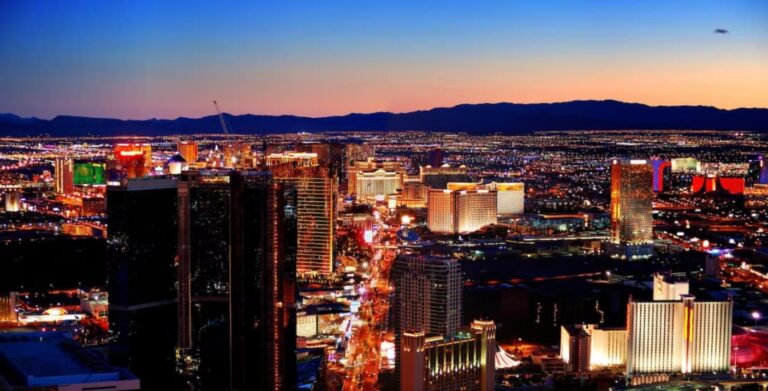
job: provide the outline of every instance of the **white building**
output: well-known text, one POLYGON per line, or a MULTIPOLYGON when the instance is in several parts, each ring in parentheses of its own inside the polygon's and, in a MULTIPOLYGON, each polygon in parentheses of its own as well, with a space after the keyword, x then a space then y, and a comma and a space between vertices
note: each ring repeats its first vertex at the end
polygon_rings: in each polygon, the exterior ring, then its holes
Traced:
POLYGON ((525 196, 524 183, 497 183, 493 182, 487 185, 487 189, 497 191, 497 198, 498 214, 503 216, 506 215, 515 215, 524 213, 524 204, 525 196))
MULTIPOLYGON (((653 301, 646 302, 630 301, 628 305, 627 356, 627 375, 630 379, 644 374, 720 372, 727 371, 729 366, 733 305, 732 301, 712 302, 697 302, 693 295, 683 295, 677 300, 653 301)), ((632 384, 639 383, 634 379, 632 384)))
POLYGON ((403 187, 403 178, 401 173, 394 171, 388 171, 382 168, 369 171, 360 171, 356 173, 356 184, 355 188, 357 192, 358 199, 383 200, 387 195, 394 194, 403 187))
POLYGON ((653 287, 653 301, 672 300, 679 300, 682 295, 687 295, 689 292, 689 285, 688 281, 680 278, 676 278, 667 274, 658 273, 654 274, 653 287))

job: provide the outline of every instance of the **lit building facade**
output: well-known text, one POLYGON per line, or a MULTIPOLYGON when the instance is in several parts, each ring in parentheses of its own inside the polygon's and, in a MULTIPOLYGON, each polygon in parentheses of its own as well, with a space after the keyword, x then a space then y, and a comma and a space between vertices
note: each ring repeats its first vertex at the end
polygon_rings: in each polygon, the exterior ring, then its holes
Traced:
POLYGON ((413 208, 422 208, 426 207, 427 199, 428 187, 422 183, 417 178, 416 180, 408 179, 404 179, 401 194, 399 201, 402 205, 413 208))
POLYGON ((19 212, 21 207, 21 193, 14 191, 7 191, 3 196, 4 199, 5 209, 6 212, 19 212))
POLYGON ((609 245, 609 254, 626 259, 636 259, 647 258, 653 254, 653 212, 652 208, 653 194, 652 182, 653 172, 651 165, 645 160, 616 160, 612 161, 611 170, 611 239, 609 245))
POLYGON ((74 192, 74 162, 70 159, 61 157, 57 157, 54 162, 55 180, 55 192, 58 194, 68 194, 74 192))
POLYGON ((524 183, 497 183, 493 182, 487 186, 487 189, 492 190, 496 190, 497 194, 497 202, 498 214, 502 216, 524 214, 525 192, 525 188, 524 183))
POLYGON ((337 178, 330 173, 327 168, 321 166, 309 167, 294 167, 289 164, 285 164, 269 167, 272 171, 276 182, 288 185, 295 189, 294 193, 297 219, 298 247, 296 266, 297 274, 309 274, 330 275, 333 270, 333 250, 337 178))
POLYGON ((681 299, 672 301, 652 301, 648 302, 630 301, 628 305, 627 344, 627 375, 632 385, 643 382, 644 375, 666 373, 694 373, 727 371, 729 367, 733 305, 732 301, 710 302, 699 302, 691 295, 683 295, 681 299))
POLYGON ((402 369, 400 373, 400 389, 410 391, 493 391, 495 386, 495 356, 496 352, 495 325, 492 321, 481 321, 475 320, 469 328, 458 332, 449 338, 437 335, 432 335, 421 332, 405 332, 402 338, 402 369))
POLYGON ((396 369, 400 371, 400 348, 401 338, 405 332, 421 332, 449 336, 455 335, 459 329, 462 317, 462 274, 460 264, 457 259, 446 257, 436 257, 417 254, 400 254, 392 266, 392 279, 395 291, 393 304, 395 321, 396 369))
POLYGON ((427 221, 428 227, 432 232, 453 234, 458 233, 466 233, 476 231, 484 226, 497 223, 497 195, 495 190, 447 190, 430 189, 428 193, 427 206, 427 221))
POLYGON ((388 161, 376 160, 371 157, 364 160, 357 160, 349 161, 349 163, 346 167, 346 176, 348 180, 347 187, 347 194, 358 194, 358 181, 357 182, 358 173, 365 172, 374 172, 380 169, 386 172, 394 172, 400 177, 400 186, 395 188, 402 187, 402 181, 404 180, 406 173, 402 163, 398 161, 388 161))
POLYGON ((677 278, 668 274, 660 273, 656 273, 653 277, 653 301, 662 301, 679 300, 681 296, 689 294, 689 282, 686 280, 681 278, 677 278))
POLYGON ((177 152, 183 157, 186 162, 190 164, 194 164, 198 159, 198 146, 197 142, 193 141, 179 141, 177 144, 177 152))
POLYGON ((395 193, 402 188, 403 179, 402 174, 394 171, 387 171, 380 168, 373 171, 361 171, 356 173, 356 184, 355 188, 357 193, 358 200, 383 200, 385 196, 395 193))
POLYGON ((275 153, 271 154, 266 157, 266 166, 273 166, 287 163, 291 163, 301 167, 312 167, 318 165, 318 157, 317 153, 307 152, 285 152, 281 153, 275 153))
POLYGON ((566 364, 568 371, 581 373, 598 369, 626 365, 627 330, 623 328, 603 328, 594 324, 578 324, 570 326, 561 326, 560 355, 562 359, 566 364))

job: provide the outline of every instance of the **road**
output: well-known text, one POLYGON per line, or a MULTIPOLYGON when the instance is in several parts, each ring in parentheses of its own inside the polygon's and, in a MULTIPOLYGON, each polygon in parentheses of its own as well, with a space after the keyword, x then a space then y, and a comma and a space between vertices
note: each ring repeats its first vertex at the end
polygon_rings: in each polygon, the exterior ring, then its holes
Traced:
POLYGON ((386 332, 386 324, 389 306, 389 273, 397 251, 395 246, 389 246, 385 243, 392 239, 395 230, 392 226, 379 231, 374 240, 376 250, 370 261, 370 276, 359 285, 361 306, 354 324, 353 332, 348 343, 346 353, 346 374, 343 387, 343 391, 370 391, 377 390, 378 376, 381 363, 380 348, 383 336, 386 332))

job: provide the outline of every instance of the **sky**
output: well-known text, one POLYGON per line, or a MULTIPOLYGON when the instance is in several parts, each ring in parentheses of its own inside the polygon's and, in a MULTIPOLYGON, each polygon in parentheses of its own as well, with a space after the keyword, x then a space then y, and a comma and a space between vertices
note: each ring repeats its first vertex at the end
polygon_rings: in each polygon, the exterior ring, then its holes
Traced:
POLYGON ((467 103, 496 102, 534 103, 589 99, 613 99, 657 105, 710 105, 723 108, 768 107, 768 1, 675 0, 611 1, 428 1, 348 1, 320 0, 258 1, 54 0, 46 1, 0 0, 0 111, 49 119, 59 114, 130 119, 192 117, 215 114, 214 98, 225 112, 319 116, 382 111, 401 112, 467 103))

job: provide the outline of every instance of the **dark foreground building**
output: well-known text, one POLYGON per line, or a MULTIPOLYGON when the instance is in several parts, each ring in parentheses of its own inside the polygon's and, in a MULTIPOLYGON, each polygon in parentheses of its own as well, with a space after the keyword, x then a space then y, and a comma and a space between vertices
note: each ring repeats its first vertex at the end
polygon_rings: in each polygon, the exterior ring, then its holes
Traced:
MULTIPOLYGON (((109 288, 119 293, 121 289, 140 293, 170 290, 168 306, 162 308, 163 323, 147 318, 112 324, 116 334, 134 336, 141 330, 170 329, 159 342, 144 344, 137 338, 123 340, 131 368, 141 377, 141 372, 134 368, 136 352, 154 352, 155 371, 144 372, 154 378, 162 389, 179 388, 170 378, 198 389, 213 390, 287 390, 295 388, 295 314, 296 200, 294 189, 274 182, 270 173, 265 171, 190 171, 177 178, 164 178, 174 184, 166 187, 167 193, 151 193, 144 179, 132 180, 120 188, 109 189, 110 210, 121 211, 145 207, 145 211, 110 215, 110 225, 125 226, 130 232, 121 236, 138 237, 138 245, 121 250, 132 255, 113 258, 113 264, 127 264, 132 273, 115 274, 115 283, 109 288), (146 225, 161 225, 164 229, 152 236, 146 225), (159 272, 150 283, 142 282, 144 275, 159 272), (155 204, 146 205, 145 198, 154 199, 155 204), (171 369, 170 375, 161 375, 167 367, 171 369)), ((122 238, 110 236, 110 244, 119 255, 122 238)), ((147 299, 142 309, 153 302, 147 299)))

